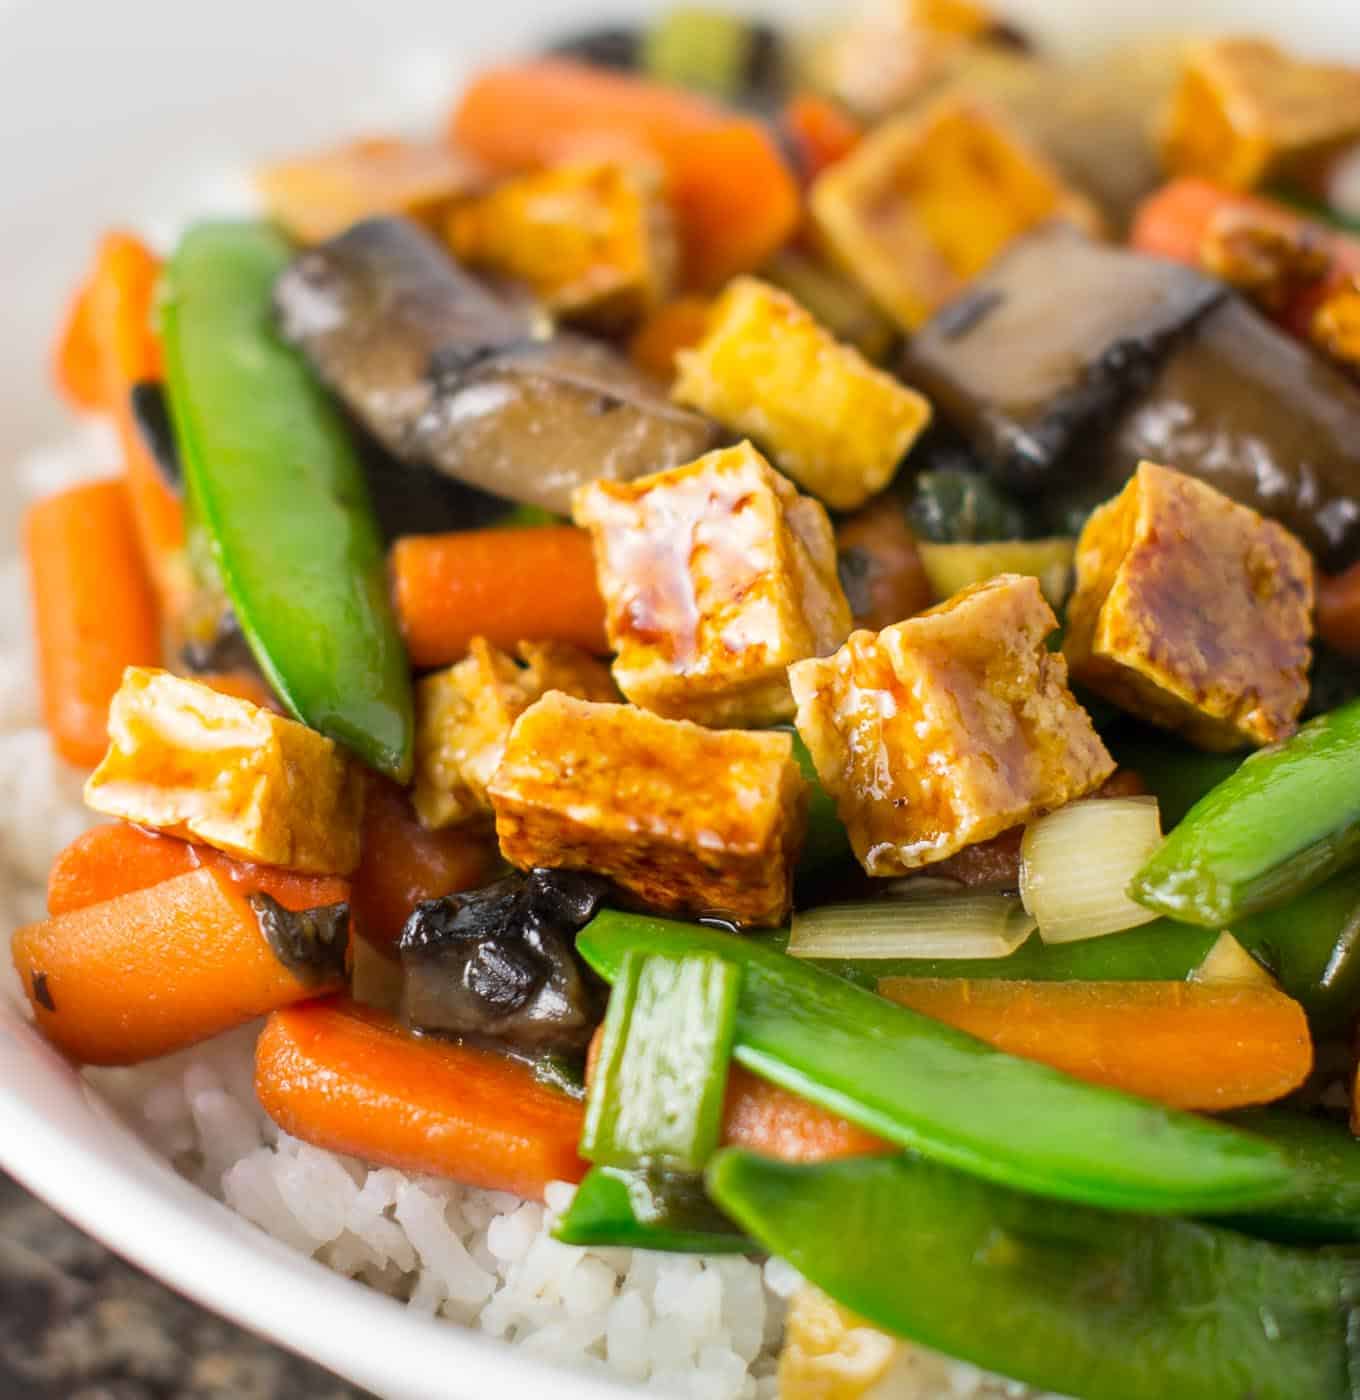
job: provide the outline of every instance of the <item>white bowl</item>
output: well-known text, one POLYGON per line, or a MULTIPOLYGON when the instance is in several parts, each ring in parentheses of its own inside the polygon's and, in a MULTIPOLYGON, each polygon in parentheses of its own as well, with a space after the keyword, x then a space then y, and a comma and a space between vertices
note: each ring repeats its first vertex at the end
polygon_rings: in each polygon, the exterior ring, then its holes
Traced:
MULTIPOLYGON (((138 224, 204 203, 212 178, 252 157, 302 147, 388 120, 432 119, 446 107, 459 75, 480 60, 589 19, 661 7, 645 0, 584 5, 534 0, 236 0, 224 8, 159 0, 86 1, 0 0, 0 180, 4 180, 0 242, 5 334, 0 340, 0 464, 62 428, 62 415, 48 384, 47 355, 55 317, 100 228, 116 223, 138 224)), ((107 1245, 203 1304, 393 1400, 553 1395, 560 1400, 622 1394, 617 1387, 546 1368, 478 1334, 417 1315, 275 1242, 180 1178, 125 1127, 0 997, 0 1165, 107 1245)), ((1015 18, 1069 47, 1095 44, 1122 32, 1166 32, 1187 27, 1266 31, 1320 54, 1360 53, 1360 11, 1348 0, 1011 0, 997 0, 1015 18)), ((15 491, 0 493, 0 526, 12 525, 15 491)), ((786 14, 808 13, 792 0, 762 7, 786 14)))

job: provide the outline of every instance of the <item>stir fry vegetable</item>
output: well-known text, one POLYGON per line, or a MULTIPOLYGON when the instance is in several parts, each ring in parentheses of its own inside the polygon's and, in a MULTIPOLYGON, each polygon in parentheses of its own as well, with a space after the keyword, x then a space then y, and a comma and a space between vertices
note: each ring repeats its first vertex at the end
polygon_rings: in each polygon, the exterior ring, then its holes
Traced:
POLYGON ((693 1176, 648 1170, 627 1171, 616 1167, 598 1166, 591 1169, 579 1185, 570 1207, 555 1229, 555 1237, 566 1244, 631 1247, 673 1252, 706 1254, 751 1251, 752 1243, 711 1204, 701 1184, 693 1176))

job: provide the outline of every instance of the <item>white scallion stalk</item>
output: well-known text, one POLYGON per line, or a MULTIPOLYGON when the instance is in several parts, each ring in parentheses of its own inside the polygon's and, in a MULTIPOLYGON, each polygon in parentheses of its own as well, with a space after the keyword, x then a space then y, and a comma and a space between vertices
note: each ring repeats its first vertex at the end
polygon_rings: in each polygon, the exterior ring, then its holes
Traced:
POLYGON ((1015 896, 983 892, 930 893, 855 903, 822 906, 794 913, 788 953, 807 959, 853 958, 858 959, 979 959, 1009 956, 1034 931, 1035 923, 1015 896))
POLYGON ((1208 985, 1225 985, 1252 986, 1273 990, 1279 986, 1271 975, 1241 944, 1231 933, 1224 931, 1208 951, 1200 965, 1189 974, 1190 981, 1208 985))
POLYGON ((1126 888, 1162 840, 1157 800, 1150 797, 1079 800, 1027 825, 1021 847, 1020 891, 1025 908, 1036 918, 1041 937, 1048 943, 1065 943, 1113 934, 1152 921, 1158 915, 1129 899, 1126 888))

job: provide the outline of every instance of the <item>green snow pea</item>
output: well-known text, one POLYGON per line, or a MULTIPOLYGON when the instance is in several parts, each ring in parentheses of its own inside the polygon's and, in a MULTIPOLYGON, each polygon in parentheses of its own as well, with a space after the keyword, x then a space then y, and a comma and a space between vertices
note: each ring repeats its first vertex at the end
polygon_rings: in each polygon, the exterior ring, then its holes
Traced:
POLYGON ((649 1170, 630 1171, 611 1167, 595 1167, 582 1179, 570 1206, 553 1233, 560 1242, 577 1245, 633 1247, 670 1252, 704 1253, 749 1252, 755 1247, 711 1202, 700 1177, 649 1170))
POLYGON ((1042 1065, 1004 1055, 972 1037, 912 1012, 774 949, 706 927, 605 910, 578 934, 577 949, 607 981, 616 977, 628 953, 715 954, 739 965, 742 975, 736 1015, 734 1058, 754 1072, 893 1142, 982 1177, 1051 1197, 1145 1212, 1207 1213, 1243 1209, 1281 1195, 1291 1182, 1284 1160, 1270 1145, 1199 1118, 1078 1081, 1042 1065))
POLYGON ((1280 905, 1323 882, 1329 875, 1360 860, 1360 704, 1357 700, 1310 722, 1288 741, 1250 756, 1236 771, 1199 800, 1131 882, 1129 894, 1141 903, 1172 918, 1210 928, 1229 928, 1243 916, 1280 905))
POLYGON ((412 744, 412 702, 408 663, 388 598, 383 547, 355 450, 342 418, 301 357, 275 335, 271 305, 273 282, 294 254, 282 236, 265 224, 209 221, 186 232, 166 267, 162 319, 168 395, 191 511, 202 530, 243 633, 271 686, 298 719, 350 748, 374 768, 402 780, 410 774, 412 744))
POLYGON ((1292 1250, 1189 1221, 1120 1215, 1046 1201, 980 1182, 912 1157, 866 1158, 799 1167, 729 1148, 713 1158, 706 1177, 713 1198, 765 1248, 786 1259, 833 1298, 885 1330, 1046 1390, 1101 1400, 1354 1400, 1357 1374, 1350 1336, 1360 1324, 1360 1262, 1351 1257, 1292 1250))

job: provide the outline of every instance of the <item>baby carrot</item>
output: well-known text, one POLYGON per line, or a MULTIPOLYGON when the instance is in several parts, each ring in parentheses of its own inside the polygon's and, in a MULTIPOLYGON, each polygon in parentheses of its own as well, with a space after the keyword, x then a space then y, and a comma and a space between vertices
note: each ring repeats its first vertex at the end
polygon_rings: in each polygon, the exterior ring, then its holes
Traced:
POLYGON ((52 373, 58 389, 73 407, 90 412, 106 410, 102 369, 93 331, 91 289, 88 282, 78 287, 72 296, 64 316, 52 354, 52 373))
POLYGON ((1312 1068, 1312 1046, 1302 1006, 1279 991, 1248 986, 1178 982, 1050 982, 891 978, 880 981, 879 992, 897 1003, 973 1035, 1007 1053, 1046 1064, 1089 1082, 1119 1089, 1177 1108, 1217 1112, 1280 1099, 1300 1085, 1312 1068))
POLYGON ((343 907, 307 920, 295 920, 258 896, 249 897, 219 870, 202 869, 16 930, 11 955, 44 1036, 80 1064, 129 1065, 188 1047, 267 1012, 343 985, 348 922, 343 907))
POLYGON ((30 506, 24 520, 23 540, 33 601, 43 718, 57 752, 72 763, 92 768, 107 748, 106 722, 108 707, 127 666, 157 666, 161 658, 159 625, 155 600, 138 547, 126 486, 120 481, 95 481, 66 490, 30 506))
POLYGON ((473 637, 484 636, 495 646, 511 650, 521 640, 566 640, 598 654, 607 652, 603 603, 597 587, 592 546, 588 532, 569 526, 545 526, 404 537, 396 541, 389 556, 395 606, 413 664, 418 667, 442 666, 463 658, 473 637))
POLYGON ((848 111, 822 95, 810 91, 796 94, 783 109, 781 121, 799 155, 802 179, 809 186, 826 169, 850 153, 863 137, 863 127, 848 111))
POLYGON ((48 875, 48 911, 55 916, 72 912, 206 868, 215 870, 245 894, 264 893, 278 901, 286 910, 298 911, 350 902, 350 881, 336 877, 308 875, 236 859, 212 848, 119 822, 92 827, 59 853, 48 875))
POLYGON ((266 1112, 285 1132, 318 1146, 405 1171, 447 1177, 467 1184, 539 1199, 553 1180, 579 1181, 586 1169, 577 1154, 583 1114, 579 1102, 538 1082, 530 1066, 488 1050, 411 1035, 387 1015, 342 999, 329 999, 279 1011, 271 1016, 256 1046, 256 1090, 266 1112))
POLYGON ((656 378, 669 382, 677 373, 675 358, 679 352, 694 348, 706 336, 711 299, 691 295, 674 298, 658 307, 643 321, 629 341, 628 352, 634 364, 656 378))

